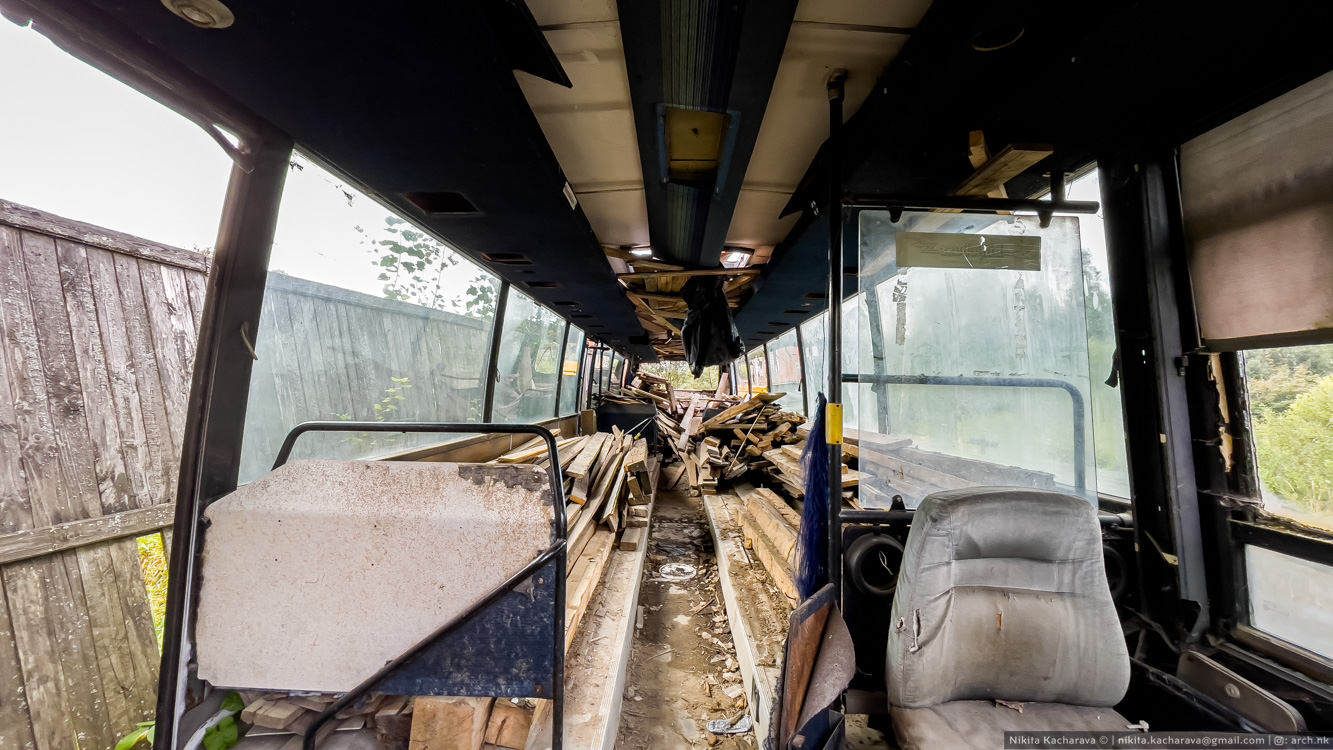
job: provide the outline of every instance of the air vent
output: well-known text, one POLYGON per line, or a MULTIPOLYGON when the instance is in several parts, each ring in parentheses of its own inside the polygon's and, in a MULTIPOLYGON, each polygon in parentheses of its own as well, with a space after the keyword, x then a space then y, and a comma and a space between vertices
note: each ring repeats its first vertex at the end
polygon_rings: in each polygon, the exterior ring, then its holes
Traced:
POLYGON ((785 322, 777 322, 769 321, 767 325, 783 328, 790 326, 792 324, 785 322))
POLYGON ((719 181, 728 152, 731 117, 728 113, 703 111, 694 108, 659 105, 659 137, 661 141, 665 182, 711 190, 719 181))
POLYGON ((574 306, 578 304, 577 302, 565 300, 555 301, 552 304, 559 306, 574 306))
POLYGON ((765 331, 761 330, 756 332, 757 334, 765 336, 770 336, 774 334, 774 332, 772 331, 765 331))
POLYGON ((454 215, 479 215, 480 213, 473 203, 460 193, 448 191, 440 192, 409 192, 403 193, 403 197, 423 212, 431 216, 454 215))
POLYGON ((546 281, 529 281, 523 283, 530 288, 539 289, 545 289, 560 288, 560 284, 558 282, 546 281))
POLYGON ((785 310, 783 314, 796 315, 806 315, 811 311, 807 310, 785 310))
POLYGON ((521 254, 509 253, 483 253, 482 258, 487 261, 493 263, 509 265, 531 265, 531 261, 521 254))
POLYGON ((576 314, 571 315, 572 318, 583 319, 589 319, 594 317, 589 314, 576 314))
POLYGON ((827 294, 820 292, 812 292, 814 293, 809 293, 803 296, 805 299, 814 300, 823 300, 827 299, 827 294))

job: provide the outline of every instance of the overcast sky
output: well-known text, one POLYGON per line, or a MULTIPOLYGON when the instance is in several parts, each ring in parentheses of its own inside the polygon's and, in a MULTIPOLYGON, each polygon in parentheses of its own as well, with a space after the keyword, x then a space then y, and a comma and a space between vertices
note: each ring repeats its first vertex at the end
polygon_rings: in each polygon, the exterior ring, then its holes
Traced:
MULTIPOLYGON (((0 73, 6 83, 0 122, 0 198, 73 219, 186 249, 213 248, 232 163, 218 145, 194 123, 98 70, 66 54, 34 30, 0 20, 0 73)), ((305 168, 289 171, 270 267, 303 278, 380 296, 383 285, 366 237, 354 230, 359 225, 373 234, 383 228, 387 210, 308 161, 297 159, 305 168)), ((465 260, 445 277, 445 298, 461 295, 480 270, 465 260)))

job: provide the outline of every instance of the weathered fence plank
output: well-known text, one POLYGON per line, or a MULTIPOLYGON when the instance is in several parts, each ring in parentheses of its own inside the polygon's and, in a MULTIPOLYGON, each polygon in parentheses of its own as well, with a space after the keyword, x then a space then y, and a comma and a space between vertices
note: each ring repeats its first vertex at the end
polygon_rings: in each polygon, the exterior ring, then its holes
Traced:
POLYGON ((30 529, 0 535, 0 565, 52 554, 66 550, 130 536, 142 536, 164 528, 173 522, 175 503, 129 510, 113 514, 75 521, 55 526, 30 529))
POLYGON ((110 750, 118 739, 153 714, 159 656, 135 535, 159 528, 169 519, 178 458, 152 327, 156 323, 169 332, 162 358, 185 376, 170 383, 182 417, 197 328, 188 279, 208 263, 199 256, 71 222, 0 201, 0 563, 4 607, 0 620, 0 746, 40 750, 110 750), (172 266, 153 275, 153 304, 163 303, 157 320, 152 319, 139 268, 183 259, 190 270, 172 266), (90 240, 105 240, 102 247, 87 247, 90 240))

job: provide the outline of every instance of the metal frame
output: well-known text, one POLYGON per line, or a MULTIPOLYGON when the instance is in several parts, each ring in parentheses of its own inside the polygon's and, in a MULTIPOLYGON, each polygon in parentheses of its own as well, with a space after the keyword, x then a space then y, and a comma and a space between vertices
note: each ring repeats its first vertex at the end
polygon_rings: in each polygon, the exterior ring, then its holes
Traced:
MULTIPOLYGON (((827 402, 831 412, 842 409, 842 325, 843 285, 845 269, 843 239, 843 228, 846 210, 840 202, 843 186, 842 174, 843 148, 843 106, 846 71, 834 71, 827 84, 829 107, 829 136, 827 146, 828 191, 827 216, 829 226, 827 308, 827 402)), ((842 600, 842 572, 841 485, 842 455, 841 424, 835 439, 828 439, 828 541, 827 560, 829 583, 833 586, 834 600, 840 607, 842 600)), ((835 438, 830 430, 832 426, 826 420, 825 431, 828 438, 835 438)), ((807 394, 807 416, 809 399, 807 394)))
POLYGON ((201 319, 192 384, 182 442, 173 537, 156 710, 156 746, 174 750, 178 743, 178 719, 186 712, 187 693, 200 687, 184 669, 189 664, 197 594, 197 571, 202 553, 202 512, 208 503, 234 490, 238 481, 239 455, 253 361, 251 343, 259 321, 272 243, 293 143, 285 135, 269 129, 244 139, 242 148, 248 153, 247 166, 234 166, 227 191, 201 319))
POLYGON ((495 391, 499 376, 498 364, 508 298, 511 287, 510 282, 502 280, 498 294, 488 359, 487 375, 483 406, 483 422, 490 422, 493 417, 493 410, 495 391))
MULTIPOLYGON (((559 572, 563 573, 567 566, 567 527, 563 486, 559 465, 556 440, 550 431, 538 425, 509 424, 353 422, 308 422, 298 425, 287 434, 272 468, 277 469, 288 461, 297 440, 301 435, 312 432, 394 432, 534 434, 544 441, 552 458, 546 469, 551 484, 554 518, 552 544, 522 570, 476 603, 407 650, 344 695, 318 715, 307 730, 303 743, 304 750, 315 750, 320 729, 344 708, 355 703, 427 649, 475 617, 502 596, 532 577, 553 559, 559 572)), ((553 625, 552 724, 552 750, 561 750, 563 739, 566 580, 564 575, 556 575, 553 625)), ((539 699, 547 696, 528 696, 539 699)))
POLYGON ((556 389, 555 393, 554 416, 558 418, 560 415, 560 405, 564 379, 564 364, 571 325, 568 320, 565 320, 564 331, 561 340, 558 356, 559 365, 557 370, 556 389))

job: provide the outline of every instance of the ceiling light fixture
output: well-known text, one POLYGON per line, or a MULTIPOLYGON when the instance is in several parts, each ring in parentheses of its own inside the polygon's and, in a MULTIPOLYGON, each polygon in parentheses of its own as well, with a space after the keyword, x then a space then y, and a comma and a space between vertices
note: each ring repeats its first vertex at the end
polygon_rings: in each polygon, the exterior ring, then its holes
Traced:
POLYGON ((162 0, 163 5, 179 17, 199 28, 214 29, 229 28, 234 22, 234 15, 228 7, 218 0, 162 0))

